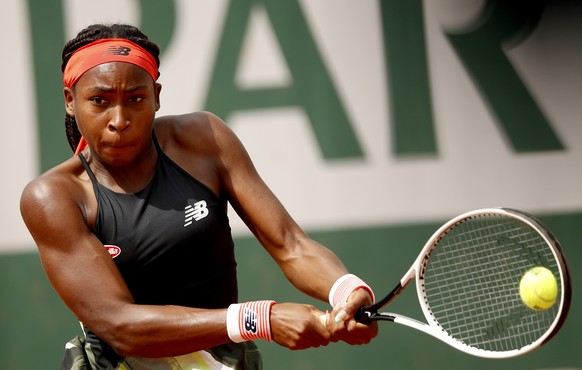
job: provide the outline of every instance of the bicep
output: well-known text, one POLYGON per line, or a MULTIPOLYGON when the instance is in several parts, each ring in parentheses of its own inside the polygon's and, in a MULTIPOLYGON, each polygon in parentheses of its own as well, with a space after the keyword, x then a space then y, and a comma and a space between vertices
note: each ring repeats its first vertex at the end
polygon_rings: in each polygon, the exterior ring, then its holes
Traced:
POLYGON ((219 151, 219 174, 224 192, 234 209, 244 222, 270 254, 277 259, 283 254, 289 253, 290 249, 295 245, 294 239, 305 237, 303 232, 296 223, 279 200, 260 176, 243 144, 231 130, 215 116, 210 117, 215 120, 213 124, 214 130, 218 132, 215 136, 217 139, 219 151))
POLYGON ((107 314, 121 305, 132 302, 132 298, 119 272, 104 247, 89 229, 79 207, 70 195, 63 191, 53 191, 42 186, 30 186, 24 191, 21 201, 21 214, 37 245, 44 270, 51 283, 61 298, 77 317, 88 325, 107 320, 107 314))

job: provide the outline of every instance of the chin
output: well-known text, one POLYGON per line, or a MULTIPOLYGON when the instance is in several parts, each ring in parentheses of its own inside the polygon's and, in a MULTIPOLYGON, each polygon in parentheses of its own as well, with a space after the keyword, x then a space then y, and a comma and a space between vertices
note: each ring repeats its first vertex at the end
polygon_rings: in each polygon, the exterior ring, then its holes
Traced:
POLYGON ((112 148, 110 147, 101 154, 101 160, 110 165, 115 166, 124 166, 129 165, 135 160, 136 156, 134 152, 130 147, 118 148, 112 148))

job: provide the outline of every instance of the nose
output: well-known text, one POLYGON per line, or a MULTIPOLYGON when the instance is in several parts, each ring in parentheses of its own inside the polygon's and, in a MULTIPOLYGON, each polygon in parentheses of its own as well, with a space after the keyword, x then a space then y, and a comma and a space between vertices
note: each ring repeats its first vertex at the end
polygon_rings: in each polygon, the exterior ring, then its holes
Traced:
POLYGON ((117 105, 111 108, 110 119, 108 125, 109 130, 117 132, 121 132, 127 129, 130 125, 130 121, 127 115, 123 106, 121 105, 117 105))

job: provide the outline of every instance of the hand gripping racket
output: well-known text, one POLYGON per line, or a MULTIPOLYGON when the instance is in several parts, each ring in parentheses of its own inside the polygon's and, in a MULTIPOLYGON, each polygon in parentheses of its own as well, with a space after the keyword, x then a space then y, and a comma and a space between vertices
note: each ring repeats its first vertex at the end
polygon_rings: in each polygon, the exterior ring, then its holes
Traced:
POLYGON ((548 229, 529 215, 513 209, 496 208, 475 210, 456 217, 438 229, 428 241, 412 266, 396 286, 386 297, 370 306, 362 307, 356 316, 356 320, 366 323, 372 320, 385 320, 417 329, 438 339, 457 349, 472 355, 489 358, 505 358, 517 356, 536 349, 551 339, 565 321, 571 301, 571 287, 569 271, 558 241, 548 229), (555 304, 547 310, 536 310, 529 308, 522 302, 519 292, 519 283, 524 273, 535 266, 543 266, 551 270, 558 283, 558 297, 555 304), (412 280, 416 280, 418 298, 427 323, 397 314, 378 311, 394 300, 412 280))

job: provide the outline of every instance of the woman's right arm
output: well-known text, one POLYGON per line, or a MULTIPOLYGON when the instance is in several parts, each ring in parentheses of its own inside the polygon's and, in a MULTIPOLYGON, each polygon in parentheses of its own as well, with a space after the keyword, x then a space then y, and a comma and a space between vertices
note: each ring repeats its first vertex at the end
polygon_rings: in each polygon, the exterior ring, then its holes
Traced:
POLYGON ((30 183, 23 191, 20 206, 23 219, 38 247, 43 267, 50 281, 63 301, 82 322, 123 356, 157 357, 181 355, 230 341, 226 330, 226 310, 205 310, 176 306, 136 305, 119 271, 103 245, 90 230, 86 222, 82 186, 70 180, 65 182, 64 175, 45 175, 30 183))

